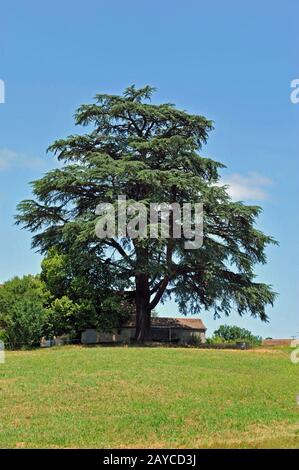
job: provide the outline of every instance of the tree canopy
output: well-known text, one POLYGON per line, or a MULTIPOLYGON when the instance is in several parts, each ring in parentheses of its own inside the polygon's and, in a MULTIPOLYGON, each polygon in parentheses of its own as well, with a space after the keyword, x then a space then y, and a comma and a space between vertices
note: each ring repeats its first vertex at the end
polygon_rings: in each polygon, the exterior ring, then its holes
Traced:
POLYGON ((96 279, 93 278, 94 264, 89 261, 87 252, 84 263, 82 257, 78 260, 73 259, 72 252, 59 253, 56 249, 51 248, 42 262, 42 271, 40 275, 26 275, 21 278, 16 277, 4 283, 0 289, 0 340, 5 342, 7 348, 21 348, 39 345, 42 337, 51 338, 67 334, 69 340, 80 340, 82 331, 88 328, 103 328, 108 330, 115 327, 120 327, 132 312, 132 306, 125 299, 121 298, 112 290, 110 278, 105 279, 97 273, 96 279))
POLYGON ((47 313, 45 307, 49 302, 50 296, 45 285, 38 276, 27 275, 22 278, 16 277, 6 282, 0 289, 0 339, 6 343, 6 347, 10 347, 19 348, 25 346, 35 345, 39 344, 47 321, 47 313))
POLYGON ((213 342, 221 341, 219 342, 228 342, 245 341, 251 344, 256 345, 261 344, 262 340, 261 336, 256 336, 252 334, 249 330, 235 326, 226 325, 222 325, 215 331, 211 340, 213 342))
POLYGON ((92 253, 95 273, 99 266, 112 282, 113 287, 136 300, 136 340, 143 341, 150 337, 150 313, 158 304, 173 295, 183 313, 198 313, 202 308, 211 310, 215 316, 228 315, 233 307, 242 315, 247 313, 267 321, 266 306, 273 303, 275 295, 270 286, 255 280, 254 268, 256 264, 266 262, 265 248, 273 239, 256 228, 256 220, 261 211, 260 207, 232 201, 225 186, 221 185, 219 172, 224 165, 212 159, 201 156, 201 151, 214 124, 203 116, 190 114, 170 104, 152 104, 150 100, 154 89, 148 86, 138 89, 132 85, 121 95, 98 94, 94 103, 81 106, 75 114, 75 124, 85 126, 87 133, 58 140, 49 148, 63 165, 49 172, 40 179, 32 183, 34 199, 20 202, 16 221, 34 233, 33 246, 45 253, 53 247, 62 247, 70 241, 76 247, 78 260, 84 258, 83 253, 92 253), (204 203, 204 245, 197 249, 185 249, 186 237, 182 232, 180 238, 160 236, 156 239, 141 237, 133 239, 125 233, 120 237, 98 239, 95 233, 95 226, 100 217, 96 215, 97 205, 104 202, 115 205, 119 195, 125 195, 130 202, 142 202, 147 208, 152 202, 169 204, 204 203))
POLYGON ((77 250, 71 245, 69 249, 65 248, 63 252, 59 252, 57 248, 50 249, 42 262, 42 270, 40 278, 45 284, 51 296, 51 302, 48 309, 48 322, 49 326, 47 334, 50 336, 70 333, 80 340, 81 333, 87 328, 109 328, 120 326, 128 317, 132 310, 123 297, 120 301, 117 295, 119 284, 116 280, 114 281, 102 264, 92 254, 86 250, 82 252, 78 258, 77 250))

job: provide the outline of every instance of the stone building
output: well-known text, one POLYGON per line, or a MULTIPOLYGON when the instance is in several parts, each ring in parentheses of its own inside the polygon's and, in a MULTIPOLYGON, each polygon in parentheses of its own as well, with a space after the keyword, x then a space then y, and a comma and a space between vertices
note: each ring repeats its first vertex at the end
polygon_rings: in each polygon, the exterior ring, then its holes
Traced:
MULTIPOLYGON (((206 339, 206 328, 201 319, 191 318, 154 317, 152 319, 151 332, 152 340, 162 342, 171 342, 181 344, 187 344, 195 341, 205 343, 206 339)), ((121 328, 115 328, 108 330, 103 330, 87 329, 82 333, 81 342, 84 344, 111 343, 129 343, 135 336, 135 319, 133 315, 130 320, 121 328)))

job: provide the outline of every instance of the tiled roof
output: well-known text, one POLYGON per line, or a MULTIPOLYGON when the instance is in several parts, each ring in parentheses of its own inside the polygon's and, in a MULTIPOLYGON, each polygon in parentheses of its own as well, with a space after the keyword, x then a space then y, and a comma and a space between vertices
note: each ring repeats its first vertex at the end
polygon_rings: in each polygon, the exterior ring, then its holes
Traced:
MULTIPOLYGON (((185 318, 163 317, 153 317, 150 324, 154 327, 161 327, 182 328, 186 329, 207 330, 201 319, 195 318, 185 318)), ((129 321, 126 326, 131 326, 131 327, 135 326, 135 318, 134 314, 129 321)))
POLYGON ((287 346, 291 344, 292 340, 293 339, 267 339, 263 340, 263 345, 274 346, 280 346, 287 345, 287 346))

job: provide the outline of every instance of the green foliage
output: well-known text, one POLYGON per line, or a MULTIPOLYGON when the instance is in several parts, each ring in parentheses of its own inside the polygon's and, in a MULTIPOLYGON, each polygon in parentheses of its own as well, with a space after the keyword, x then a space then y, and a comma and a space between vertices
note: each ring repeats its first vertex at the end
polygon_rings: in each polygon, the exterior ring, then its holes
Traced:
MULTIPOLYGON (((226 341, 222 338, 218 336, 213 335, 212 337, 206 339, 206 344, 210 345, 214 345, 226 343, 224 342, 226 341)), ((232 344, 235 344, 235 342, 232 342, 232 344)))
POLYGON ((81 250, 77 252, 74 246, 65 245, 63 249, 51 248, 42 262, 42 269, 41 278, 55 299, 49 309, 49 331, 53 336, 71 332, 76 336, 80 336, 81 331, 87 328, 106 328, 120 326, 128 316, 131 310, 124 299, 112 289, 114 285, 111 273, 106 270, 103 273, 103 265, 97 262, 95 254, 86 250, 81 250))
POLYGON ((111 289, 111 284, 107 286, 111 279, 107 274, 105 279, 99 268, 89 258, 89 253, 83 252, 79 260, 71 250, 60 253, 55 249, 51 249, 42 262, 42 271, 41 276, 25 276, 21 278, 15 278, 5 283, 0 290, 0 339, 6 343, 7 347, 16 348, 38 344, 43 336, 50 338, 64 334, 68 334, 75 338, 79 338, 82 331, 87 328, 106 328, 120 326, 122 322, 126 320, 131 311, 130 305, 120 296, 115 294, 111 289))
POLYGON ((66 296, 62 296, 61 298, 57 298, 53 301, 48 309, 47 322, 45 329, 45 333, 47 337, 51 337, 66 334, 75 334, 76 328, 76 321, 80 313, 80 306, 72 301, 66 296))
POLYGON ((211 343, 224 343, 222 342, 235 343, 241 341, 249 343, 253 345, 260 345, 262 342, 262 337, 253 335, 249 330, 235 326, 221 325, 214 333, 211 339, 211 343))
POLYGON ((65 256, 59 254, 57 250, 52 249, 42 261, 41 265, 42 267, 41 278, 46 284, 48 289, 55 298, 61 297, 69 292, 70 273, 69 273, 67 268, 65 256))
POLYGON ((101 310, 101 314, 99 320, 99 326, 106 329, 118 327, 120 328, 125 322, 128 318, 132 312, 132 306, 127 302, 118 296, 114 295, 106 297, 102 303, 101 310))
POLYGON ((196 335, 191 335, 191 336, 188 342, 188 345, 196 347, 199 347, 202 343, 200 336, 196 335))
MULTIPOLYGON (((233 307, 242 315, 246 312, 267 322, 266 306, 274 304, 275 294, 270 286, 256 281, 254 271, 256 263, 266 263, 265 248, 275 240, 257 229, 255 224, 262 208, 232 201, 225 186, 220 184, 220 171, 225 165, 199 154, 214 124, 204 116, 188 114, 168 103, 156 105, 148 102, 154 89, 148 86, 140 89, 131 86, 121 95, 97 94, 95 103, 81 106, 75 116, 76 124, 86 126, 89 132, 84 135, 74 135, 56 141, 50 148, 62 163, 61 167, 53 170, 32 183, 34 199, 21 202, 18 207, 17 222, 34 233, 33 245, 45 254, 53 247, 68 251, 72 247, 72 258, 90 270, 93 266, 91 286, 100 284, 95 279, 106 280, 116 289, 126 290, 137 299, 137 318, 148 316, 158 303, 173 295, 182 313, 197 313, 202 308, 211 310, 215 316, 228 315, 233 307), (148 206, 150 202, 180 203, 204 204, 204 243, 202 249, 186 250, 184 233, 181 238, 134 239, 124 236, 117 239, 98 239, 94 233, 98 219, 94 211, 99 203, 111 203, 116 207, 117 197, 124 193, 131 202, 142 202, 148 206)), ((81 277, 75 276, 76 281, 72 288, 79 291, 85 285, 81 277)), ((141 331, 140 340, 144 339, 147 331, 141 331)))
POLYGON ((45 325, 47 321, 47 313, 45 307, 49 301, 50 297, 45 285, 38 276, 33 276, 29 275, 22 278, 15 277, 11 280, 6 282, 0 290, 0 324, 1 338, 7 345, 7 347, 12 347, 17 348, 25 345, 29 346, 39 343, 44 331, 45 325))

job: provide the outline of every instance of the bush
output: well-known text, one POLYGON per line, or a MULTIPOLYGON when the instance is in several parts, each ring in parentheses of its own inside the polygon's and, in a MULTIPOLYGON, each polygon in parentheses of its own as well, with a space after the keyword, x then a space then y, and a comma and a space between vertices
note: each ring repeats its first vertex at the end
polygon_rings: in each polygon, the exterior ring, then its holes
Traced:
POLYGON ((0 290, 0 322, 1 340, 7 344, 7 347, 20 348, 24 346, 31 346, 39 343, 43 333, 47 318, 47 311, 45 307, 49 299, 49 294, 44 284, 38 276, 33 276, 29 275, 22 278, 15 277, 11 280, 6 282, 0 290))
POLYGON ((55 336, 66 334, 70 334, 75 331, 76 323, 76 319, 79 313, 79 306, 71 300, 66 296, 64 296, 58 299, 55 299, 47 310, 47 321, 44 329, 44 333, 47 337, 52 338, 55 336))
POLYGON ((223 344, 225 341, 221 337, 213 335, 211 338, 207 338, 206 343, 209 344, 223 344))
POLYGON ((188 343, 188 345, 196 347, 199 347, 202 343, 200 336, 194 335, 192 335, 189 340, 188 343))
POLYGON ((223 343, 230 344, 234 344, 238 342, 245 342, 252 346, 256 346, 262 344, 262 337, 253 335, 249 330, 235 326, 221 325, 214 333, 212 338, 208 338, 209 344, 218 344, 223 343))

